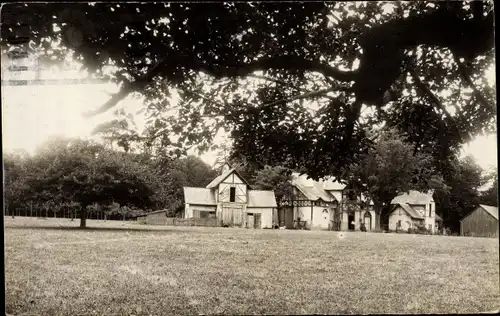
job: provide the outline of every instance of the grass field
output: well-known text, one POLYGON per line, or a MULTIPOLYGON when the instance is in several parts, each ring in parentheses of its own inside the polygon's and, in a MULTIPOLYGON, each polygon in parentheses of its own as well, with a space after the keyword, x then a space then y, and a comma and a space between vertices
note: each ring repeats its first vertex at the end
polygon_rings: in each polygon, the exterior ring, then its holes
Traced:
POLYGON ((474 313, 496 310, 500 307, 499 282, 499 245, 497 239, 471 238, 420 235, 272 230, 251 230, 232 228, 172 227, 145 226, 131 223, 89 221, 90 230, 74 229, 79 223, 63 219, 5 218, 5 246, 6 312, 13 315, 144 315, 203 314, 340 314, 393 313, 474 313))

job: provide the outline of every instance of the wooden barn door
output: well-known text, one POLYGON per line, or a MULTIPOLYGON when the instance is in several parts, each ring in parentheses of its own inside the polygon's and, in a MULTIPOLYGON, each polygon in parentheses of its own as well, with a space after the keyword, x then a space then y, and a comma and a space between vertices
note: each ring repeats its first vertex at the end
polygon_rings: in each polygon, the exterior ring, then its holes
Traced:
POLYGON ((247 219, 247 227, 250 228, 254 228, 255 225, 254 216, 253 214, 248 214, 247 219))
POLYGON ((261 214, 254 214, 254 228, 259 229, 261 228, 261 214))
POLYGON ((284 218, 285 226, 287 229, 291 229, 294 227, 293 214, 293 208, 291 207, 286 207, 284 211, 284 218))
POLYGON ((233 216, 232 209, 227 207, 223 207, 222 212, 222 217, 223 225, 226 225, 231 226, 233 222, 233 216))
POLYGON ((228 206, 223 206, 222 211, 222 215, 223 225, 234 226, 234 225, 239 226, 241 226, 243 222, 243 207, 240 205, 226 205, 228 206))

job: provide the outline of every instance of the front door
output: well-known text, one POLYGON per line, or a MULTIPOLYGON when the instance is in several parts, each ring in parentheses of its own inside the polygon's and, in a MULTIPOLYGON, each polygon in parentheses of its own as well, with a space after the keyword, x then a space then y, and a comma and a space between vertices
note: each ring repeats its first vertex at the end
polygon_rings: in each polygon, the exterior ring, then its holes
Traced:
POLYGON ((372 230, 371 229, 371 225, 372 219, 370 212, 366 211, 368 212, 365 212, 364 219, 364 223, 367 230, 368 231, 372 230))
POLYGON ((247 219, 247 228, 254 228, 255 224, 254 219, 254 215, 252 214, 248 214, 247 219))
POLYGON ((321 229, 329 229, 330 217, 330 211, 327 209, 325 209, 322 211, 320 223, 321 227, 321 229))
POLYGON ((355 224, 354 222, 355 218, 354 213, 349 213, 348 216, 348 230, 355 230, 355 224))

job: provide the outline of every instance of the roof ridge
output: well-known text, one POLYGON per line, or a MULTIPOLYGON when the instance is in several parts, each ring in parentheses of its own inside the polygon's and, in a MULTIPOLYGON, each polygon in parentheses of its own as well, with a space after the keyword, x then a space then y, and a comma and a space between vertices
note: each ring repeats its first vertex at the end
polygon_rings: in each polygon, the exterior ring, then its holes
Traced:
POLYGON ((183 188, 192 188, 201 189, 205 189, 209 190, 209 188, 203 187, 197 187, 187 186, 183 186, 183 188))

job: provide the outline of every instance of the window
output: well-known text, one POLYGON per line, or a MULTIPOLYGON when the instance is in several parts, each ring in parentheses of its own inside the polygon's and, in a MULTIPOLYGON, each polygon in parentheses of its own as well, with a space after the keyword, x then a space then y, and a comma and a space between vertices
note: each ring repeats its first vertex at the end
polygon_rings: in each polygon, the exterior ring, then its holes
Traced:
POLYGON ((397 225, 397 227, 401 227, 401 220, 398 220, 397 225))
POLYGON ((235 194, 236 189, 235 187, 231 187, 230 190, 230 202, 235 202, 235 194))
POLYGON ((402 212, 400 207, 399 210, 399 215, 402 215, 402 212))
POLYGON ((428 230, 431 231, 432 231, 432 224, 428 224, 428 230))

